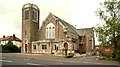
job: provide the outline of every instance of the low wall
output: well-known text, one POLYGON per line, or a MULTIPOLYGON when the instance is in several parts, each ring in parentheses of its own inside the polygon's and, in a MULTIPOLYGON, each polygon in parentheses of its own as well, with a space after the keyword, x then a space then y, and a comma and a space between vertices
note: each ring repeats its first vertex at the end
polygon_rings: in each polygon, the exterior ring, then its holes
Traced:
POLYGON ((99 48, 100 54, 106 55, 107 56, 111 56, 112 55, 114 51, 114 47, 113 46, 103 47, 105 46, 100 46, 99 48))

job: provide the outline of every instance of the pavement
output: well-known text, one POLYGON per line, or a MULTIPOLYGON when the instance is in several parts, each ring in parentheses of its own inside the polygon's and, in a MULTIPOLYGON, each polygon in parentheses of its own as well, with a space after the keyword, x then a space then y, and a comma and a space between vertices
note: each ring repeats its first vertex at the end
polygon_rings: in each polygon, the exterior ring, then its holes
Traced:
MULTIPOLYGON (((14 56, 21 57, 29 58, 36 59, 45 60, 52 61, 56 61, 67 62, 80 63, 90 65, 118 65, 120 64, 116 61, 112 61, 102 60, 95 60, 96 56, 90 56, 82 55, 84 56, 80 55, 75 55, 74 57, 70 58, 65 58, 65 57, 60 55, 46 54, 36 54, 22 53, 13 53, 15 54, 11 53, 10 52, 11 55, 9 56, 13 56, 16 57, 14 56)), ((8 55, 6 54, 4 53, 4 55, 8 55)))

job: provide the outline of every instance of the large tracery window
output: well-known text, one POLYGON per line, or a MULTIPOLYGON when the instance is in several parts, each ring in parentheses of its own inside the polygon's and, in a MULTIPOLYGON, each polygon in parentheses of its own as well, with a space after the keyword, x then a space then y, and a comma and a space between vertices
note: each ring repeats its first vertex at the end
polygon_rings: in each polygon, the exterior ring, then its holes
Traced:
POLYGON ((53 23, 49 23, 46 27, 46 39, 55 39, 55 25, 53 23))

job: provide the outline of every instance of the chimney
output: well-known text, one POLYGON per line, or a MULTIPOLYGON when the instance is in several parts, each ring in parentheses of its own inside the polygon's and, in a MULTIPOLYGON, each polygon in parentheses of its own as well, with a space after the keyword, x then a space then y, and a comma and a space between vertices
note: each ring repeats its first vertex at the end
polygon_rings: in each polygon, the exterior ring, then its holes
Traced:
POLYGON ((15 40, 15 34, 13 34, 13 40, 15 40))
POLYGON ((5 35, 3 35, 3 38, 5 38, 5 35))
POLYGON ((78 25, 75 25, 75 30, 77 26, 78 25))

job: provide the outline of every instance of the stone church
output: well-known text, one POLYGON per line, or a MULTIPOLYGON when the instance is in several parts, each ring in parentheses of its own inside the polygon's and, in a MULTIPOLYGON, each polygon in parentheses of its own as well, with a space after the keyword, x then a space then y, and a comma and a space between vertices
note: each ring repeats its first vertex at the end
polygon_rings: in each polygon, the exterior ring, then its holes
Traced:
POLYGON ((33 4, 28 3, 24 5, 22 9, 22 41, 21 52, 24 53, 51 53, 55 52, 59 54, 60 54, 64 53, 64 49, 68 49, 68 52, 73 52, 84 53, 88 53, 93 52, 95 44, 94 41, 94 35, 93 28, 76 29, 76 28, 67 22, 63 20, 51 13, 49 13, 49 14, 46 18, 42 23, 41 27, 39 27, 39 21, 40 15, 39 8, 34 4, 33 4))

